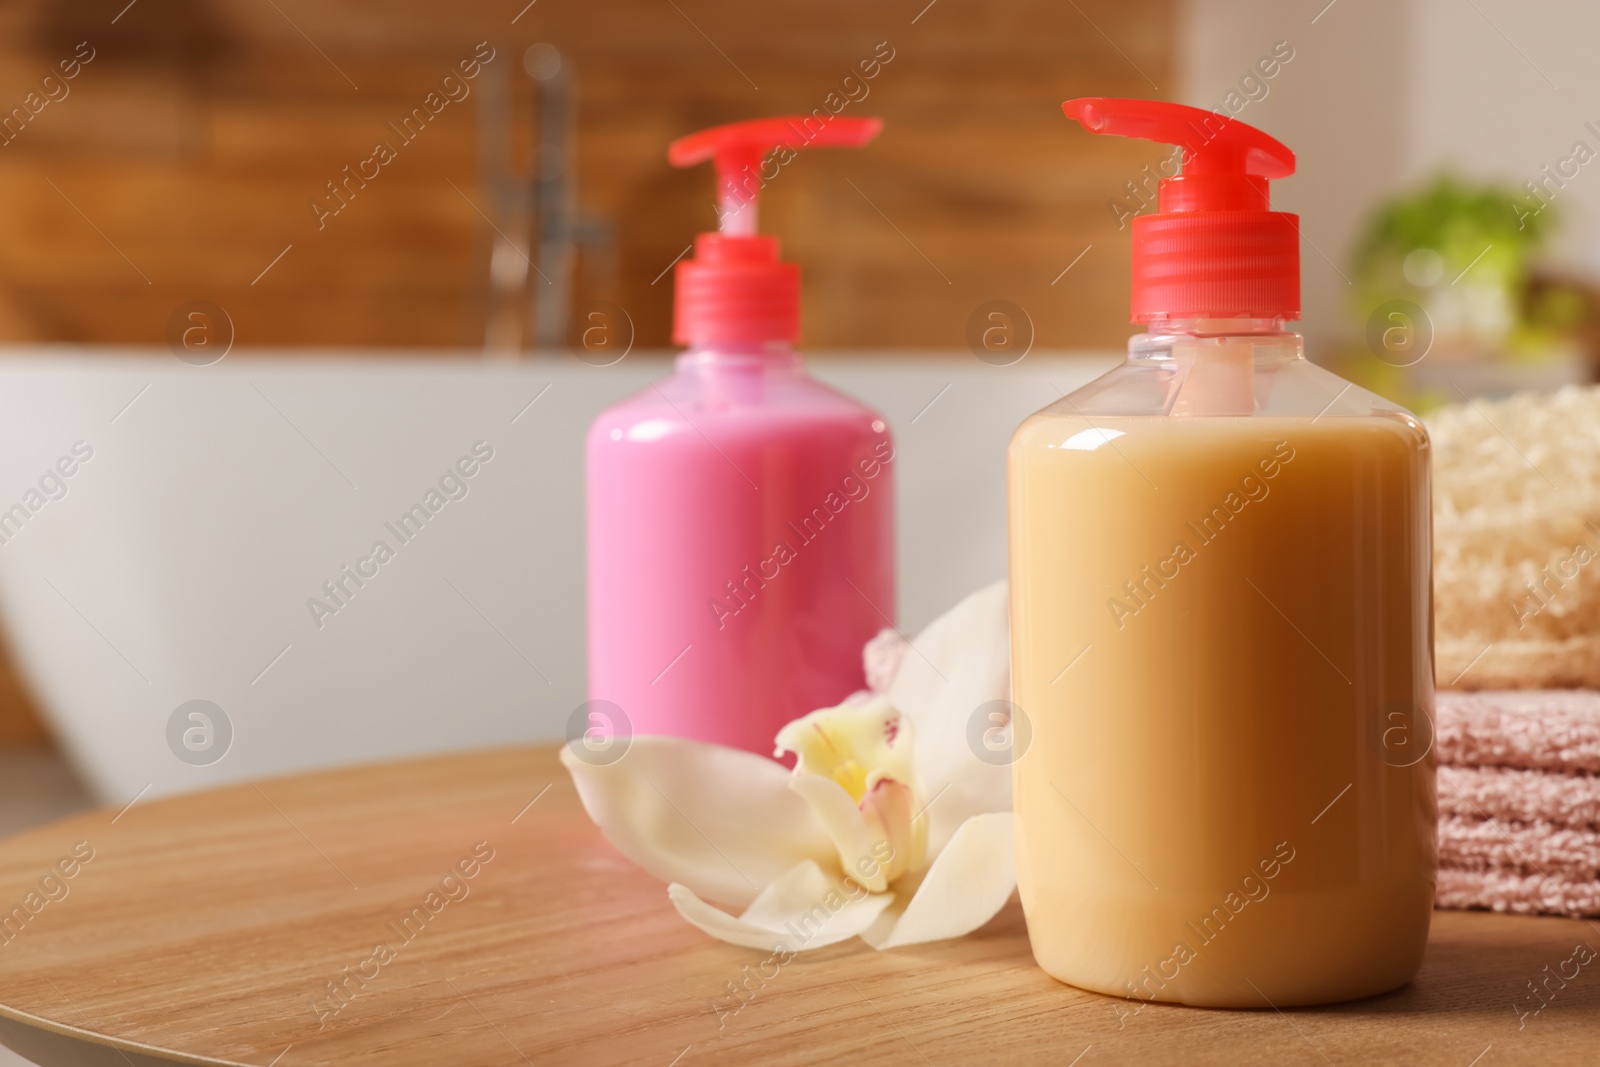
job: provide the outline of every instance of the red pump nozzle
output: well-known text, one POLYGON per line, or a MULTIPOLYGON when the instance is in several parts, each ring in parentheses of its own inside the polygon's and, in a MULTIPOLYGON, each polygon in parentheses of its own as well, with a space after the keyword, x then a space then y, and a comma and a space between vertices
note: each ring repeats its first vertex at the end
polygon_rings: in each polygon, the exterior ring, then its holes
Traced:
POLYGON ((1159 182, 1157 213, 1133 219, 1132 321, 1203 317, 1297 318, 1300 310, 1298 216, 1270 210, 1268 180, 1288 177, 1295 171, 1294 153, 1268 134, 1220 113, 1166 102, 1112 98, 1080 98, 1063 103, 1064 113, 1094 133, 1145 139, 1182 148, 1182 174, 1159 182))
POLYGON ((684 168, 712 159, 718 174, 718 208, 720 232, 698 235, 695 257, 676 266, 674 341, 681 344, 745 343, 799 339, 799 268, 780 260, 778 240, 756 233, 758 193, 800 149, 825 146, 858 147, 871 141, 883 128, 877 118, 796 116, 754 120, 713 127, 676 140, 668 148, 669 163, 684 168))

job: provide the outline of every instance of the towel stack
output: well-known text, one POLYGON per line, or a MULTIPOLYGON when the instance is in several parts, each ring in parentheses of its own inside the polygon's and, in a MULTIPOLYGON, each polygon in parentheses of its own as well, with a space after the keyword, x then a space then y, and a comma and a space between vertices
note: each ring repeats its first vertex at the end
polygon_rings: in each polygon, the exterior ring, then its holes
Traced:
POLYGON ((1440 837, 1439 906, 1578 915, 1600 915, 1600 387, 1568 387, 1552 394, 1527 393, 1441 408, 1427 419, 1434 450, 1434 570, 1437 680, 1453 692, 1439 693, 1437 730, 1440 837))
POLYGON ((1444 692, 1438 695, 1437 730, 1440 855, 1437 902, 1440 907, 1481 908, 1521 913, 1600 914, 1600 693, 1592 690, 1444 692))

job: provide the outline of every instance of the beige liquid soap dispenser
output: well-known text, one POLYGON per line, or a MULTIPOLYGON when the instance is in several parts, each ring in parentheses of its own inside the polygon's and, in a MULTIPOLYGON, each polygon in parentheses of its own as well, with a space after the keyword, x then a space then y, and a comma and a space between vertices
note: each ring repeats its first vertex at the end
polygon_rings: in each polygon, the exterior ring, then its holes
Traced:
POLYGON ((1300 312, 1297 216, 1270 211, 1268 181, 1292 174, 1294 154, 1263 132, 1210 111, 1142 100, 1075 99, 1064 110, 1091 132, 1160 141, 1183 149, 1182 175, 1161 182, 1158 211, 1133 220, 1132 320, 1146 324, 1123 365, 1025 420, 1008 449, 1013 699, 1032 731, 1014 769, 1018 879, 1034 955, 1046 972, 1075 986, 1129 998, 1223 1007, 1283 1007, 1358 998, 1402 986, 1418 971, 1428 934, 1437 868, 1428 435, 1412 414, 1306 361, 1300 336, 1284 328, 1300 312))

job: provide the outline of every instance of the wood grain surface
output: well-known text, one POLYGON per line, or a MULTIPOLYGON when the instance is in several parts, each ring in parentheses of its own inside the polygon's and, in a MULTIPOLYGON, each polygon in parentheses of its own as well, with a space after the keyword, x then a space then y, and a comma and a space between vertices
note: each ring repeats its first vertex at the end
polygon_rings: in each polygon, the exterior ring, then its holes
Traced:
POLYGON ((764 954, 716 943, 680 921, 661 885, 623 860, 588 822, 550 746, 460 755, 308 775, 83 814, 0 842, 0 908, 45 899, 38 912, 0 938, 0 1040, 43 1064, 423 1065, 805 1063, 847 1060, 859 1064, 1065 1063, 1330 1064, 1396 1062, 1454 1067, 1594 1062, 1600 1051, 1600 966, 1592 963, 1536 1001, 1528 988, 1560 970, 1578 944, 1600 946, 1600 926, 1578 920, 1437 912, 1424 970, 1412 985, 1386 996, 1318 1010, 1222 1011, 1130 1003, 1061 986, 1034 967, 1016 902, 973 937, 880 954, 855 941, 764 968, 764 954), (334 1000, 328 984, 344 981, 349 995, 334 1000))

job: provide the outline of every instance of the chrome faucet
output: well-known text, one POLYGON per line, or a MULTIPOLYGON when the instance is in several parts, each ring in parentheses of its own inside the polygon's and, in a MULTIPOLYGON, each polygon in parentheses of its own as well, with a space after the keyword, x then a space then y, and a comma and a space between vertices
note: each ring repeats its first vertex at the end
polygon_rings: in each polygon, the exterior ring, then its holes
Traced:
POLYGON ((513 93, 512 77, 505 67, 484 84, 480 100, 480 167, 492 209, 484 331, 485 351, 517 353, 530 346, 543 353, 554 353, 567 343, 581 266, 584 280, 609 291, 616 284, 615 230, 608 220, 579 215, 575 169, 576 113, 571 65, 554 44, 536 43, 523 52, 522 69, 529 79, 536 119, 533 157, 520 175, 511 158, 513 93))

